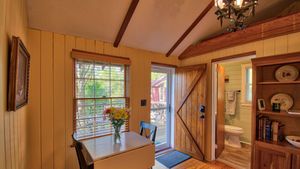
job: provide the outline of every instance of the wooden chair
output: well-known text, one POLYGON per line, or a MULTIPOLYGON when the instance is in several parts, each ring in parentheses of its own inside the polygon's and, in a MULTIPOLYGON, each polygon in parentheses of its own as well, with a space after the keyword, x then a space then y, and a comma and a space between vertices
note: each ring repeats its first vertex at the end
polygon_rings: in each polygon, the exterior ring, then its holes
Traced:
POLYGON ((78 141, 75 133, 74 132, 72 136, 75 147, 78 160, 80 168, 81 169, 94 169, 94 165, 92 161, 93 160, 87 160, 82 151, 83 150, 82 145, 82 143, 78 141))
POLYGON ((152 141, 153 141, 154 144, 155 142, 156 134, 157 130, 157 126, 153 125, 149 123, 147 123, 143 121, 141 121, 140 124, 140 135, 143 136, 144 136, 152 141), (149 132, 147 131, 148 129, 149 131, 149 132))

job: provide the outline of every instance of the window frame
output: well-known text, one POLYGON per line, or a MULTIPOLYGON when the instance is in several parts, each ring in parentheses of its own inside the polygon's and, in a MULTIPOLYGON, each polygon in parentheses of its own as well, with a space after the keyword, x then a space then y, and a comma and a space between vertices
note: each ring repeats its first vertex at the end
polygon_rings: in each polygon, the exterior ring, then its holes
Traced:
MULTIPOLYGON (((128 88, 129 78, 129 70, 130 62, 129 58, 124 58, 116 56, 98 54, 96 53, 82 51, 76 50, 72 50, 73 64, 73 71, 72 69, 73 77, 73 113, 73 132, 77 132, 77 124, 76 126, 77 121, 76 116, 77 118, 77 101, 80 100, 104 100, 102 99, 111 100, 121 98, 125 99, 125 107, 129 109, 130 101, 129 92, 128 88), (124 67, 124 97, 109 97, 89 98, 90 97, 84 98, 77 98, 76 93, 76 65, 77 61, 90 62, 98 63, 102 63, 112 65, 123 65, 124 67), (102 55, 103 59, 100 59, 102 55)), ((82 140, 92 138, 101 137, 105 136, 110 135, 113 133, 113 129, 111 126, 111 131, 106 134, 99 134, 91 133, 91 135, 80 137, 79 136, 79 140, 82 140)), ((129 121, 128 119, 125 123, 125 129, 121 132, 125 132, 129 131, 129 121)))
MULTIPOLYGON (((247 83, 247 71, 248 69, 252 69, 253 72, 252 65, 253 64, 249 63, 247 64, 242 64, 241 67, 242 80, 241 87, 241 103, 246 106, 251 106, 253 101, 251 96, 251 101, 250 101, 246 99, 247 97, 247 92, 248 94, 247 88, 248 90, 247 86, 250 85, 250 83, 247 83)), ((253 86, 253 81, 251 84, 253 86)), ((252 76, 253 78, 253 74, 252 72, 252 76)))

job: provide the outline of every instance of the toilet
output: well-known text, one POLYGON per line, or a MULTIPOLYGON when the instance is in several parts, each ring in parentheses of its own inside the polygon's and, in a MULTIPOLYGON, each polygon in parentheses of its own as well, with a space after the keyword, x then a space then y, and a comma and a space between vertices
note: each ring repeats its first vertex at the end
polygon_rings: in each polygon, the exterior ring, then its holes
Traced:
POLYGON ((229 125, 225 125, 225 145, 227 145, 237 148, 241 148, 240 137, 243 133, 244 133, 242 128, 235 126, 229 125))

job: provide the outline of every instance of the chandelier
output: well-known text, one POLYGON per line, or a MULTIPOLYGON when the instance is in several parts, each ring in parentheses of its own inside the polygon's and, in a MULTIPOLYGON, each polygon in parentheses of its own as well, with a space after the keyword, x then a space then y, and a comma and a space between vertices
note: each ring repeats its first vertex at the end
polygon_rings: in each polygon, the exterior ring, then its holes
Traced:
POLYGON ((255 8, 258 3, 258 0, 215 0, 215 5, 218 9, 215 13, 220 21, 221 27, 223 24, 223 20, 225 19, 229 20, 230 24, 228 28, 227 27, 227 31, 232 32, 243 29, 246 27, 245 23, 244 23, 247 17, 251 15, 254 16, 255 12, 255 8))

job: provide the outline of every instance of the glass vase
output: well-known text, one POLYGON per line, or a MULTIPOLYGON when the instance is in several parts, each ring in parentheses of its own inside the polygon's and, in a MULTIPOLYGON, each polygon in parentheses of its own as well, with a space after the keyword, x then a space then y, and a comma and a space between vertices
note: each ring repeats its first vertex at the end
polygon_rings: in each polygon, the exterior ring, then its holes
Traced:
POLYGON ((113 133, 114 139, 114 143, 116 144, 120 144, 121 142, 121 136, 120 132, 121 126, 114 126, 114 135, 113 133))

